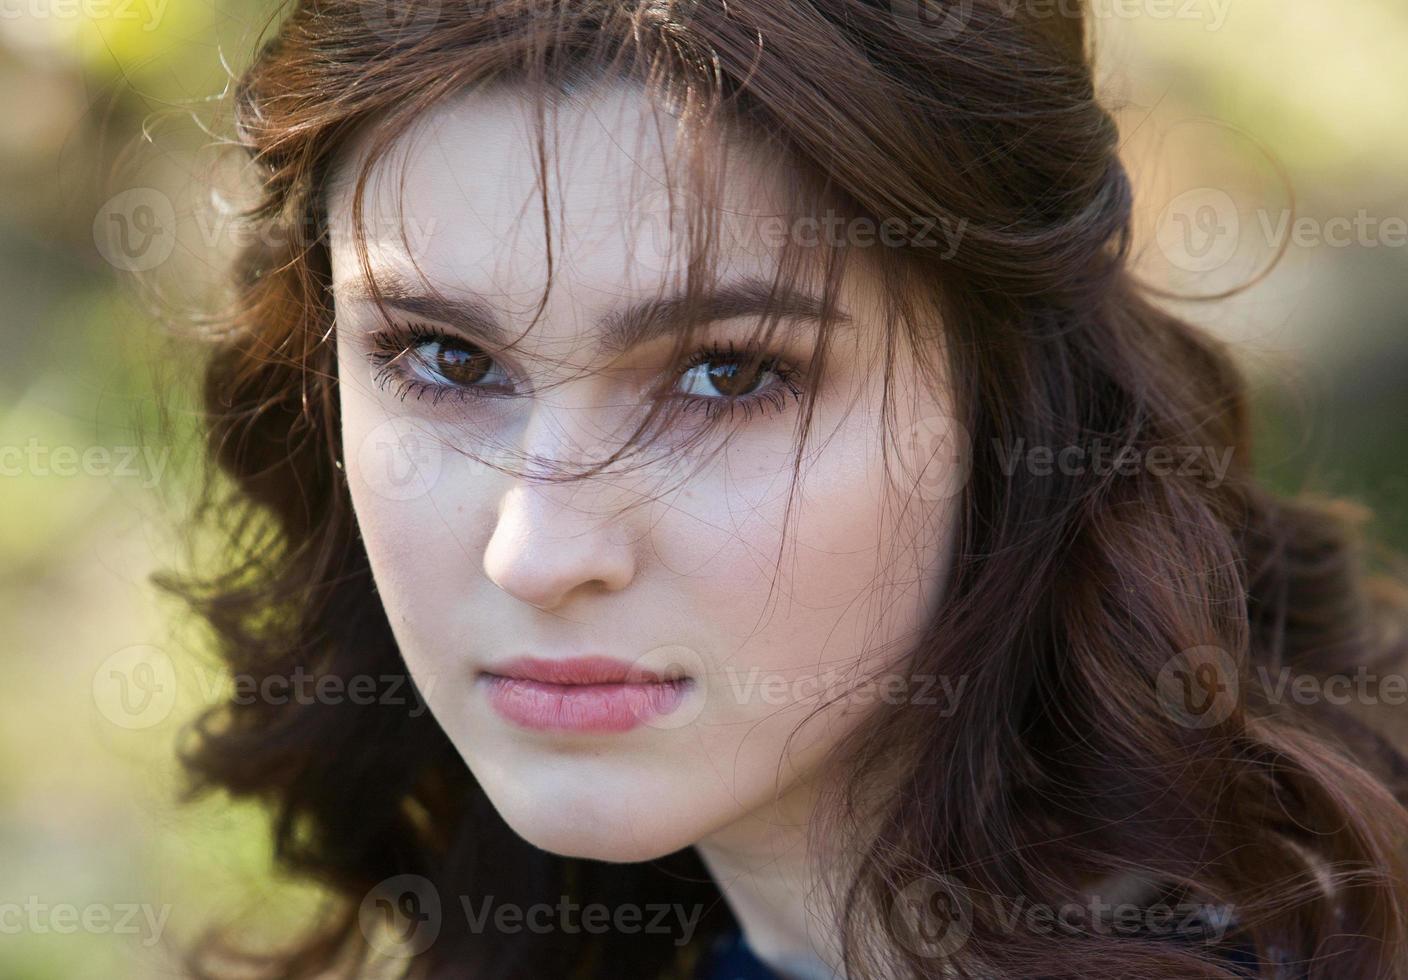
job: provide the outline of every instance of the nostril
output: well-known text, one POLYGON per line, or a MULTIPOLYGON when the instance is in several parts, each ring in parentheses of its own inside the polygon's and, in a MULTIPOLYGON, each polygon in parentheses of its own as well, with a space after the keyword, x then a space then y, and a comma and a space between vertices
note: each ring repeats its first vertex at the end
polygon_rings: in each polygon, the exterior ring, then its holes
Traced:
POLYGON ((526 603, 545 611, 555 610, 571 596, 601 590, 618 591, 633 581, 636 566, 633 546, 615 523, 582 513, 580 509, 562 505, 556 497, 521 485, 509 491, 501 502, 496 524, 485 550, 483 564, 485 575, 501 590, 526 603))

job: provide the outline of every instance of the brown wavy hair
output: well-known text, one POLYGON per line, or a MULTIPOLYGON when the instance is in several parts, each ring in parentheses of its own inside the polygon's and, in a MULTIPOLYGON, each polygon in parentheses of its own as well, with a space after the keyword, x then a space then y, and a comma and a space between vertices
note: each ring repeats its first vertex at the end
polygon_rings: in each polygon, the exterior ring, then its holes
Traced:
MULTIPOLYGON (((614 78, 640 83, 696 135, 721 122, 781 153, 797 179, 794 205, 883 222, 928 215, 955 234, 941 251, 908 243, 866 255, 897 307, 891 324, 935 349, 934 308, 972 455, 943 602, 913 656, 914 670, 969 679, 952 718, 909 706, 881 712, 837 752, 854 781, 827 812, 852 814, 870 799, 856 865, 838 886, 849 977, 1236 977, 1212 943, 1174 944, 1077 923, 1056 932, 1005 926, 1000 901, 1061 904, 1101 881, 1136 882, 1143 906, 1189 899, 1233 908, 1237 939, 1272 977, 1287 963, 1313 978, 1408 977, 1408 826, 1402 753, 1348 707, 1271 697, 1256 676, 1285 669, 1315 677, 1398 667, 1403 655, 1401 590, 1367 578, 1356 524, 1342 508, 1277 498, 1252 477, 1245 387, 1227 349, 1160 308, 1129 272, 1131 192, 1112 119, 1096 98, 1082 17, 1030 15, 997 0, 914 6, 875 0, 519 0, 412 2, 398 19, 356 0, 301 0, 286 10, 236 90, 237 140, 259 168, 262 199, 248 217, 282 231, 245 247, 234 272, 235 304, 226 329, 212 332, 203 389, 212 477, 197 518, 229 536, 220 569, 168 577, 211 626, 233 671, 254 676, 405 674, 357 532, 341 460, 325 204, 334 159, 356 134, 374 131, 379 151, 436 102, 477 84, 512 83, 540 96, 614 78), (1045 473, 1003 466, 1004 446, 1087 446, 1100 439, 1142 454, 1164 446, 1232 454, 1224 480, 1172 471, 1045 473), (943 957, 924 956, 894 909, 910 882, 931 879, 969 899, 967 940, 943 957), (1238 694, 1217 724, 1191 724, 1168 707, 1171 664, 1238 694), (883 771, 896 777, 878 810, 863 776, 883 771)), ((357 971, 369 956, 356 905, 379 881, 420 874, 444 896, 494 896, 500 902, 670 902, 709 909, 691 944, 652 934, 476 931, 446 915, 439 938, 411 964, 423 976, 685 976, 709 940, 735 924, 693 851, 634 866, 552 856, 520 840, 497 814, 433 718, 394 704, 304 704, 242 699, 202 717, 184 756, 196 793, 218 789, 270 804, 278 859, 345 898, 298 948, 255 958, 274 976, 357 971)), ((197 971, 216 969, 206 949, 192 956, 197 971)), ((829 834, 860 823, 818 821, 829 834)))

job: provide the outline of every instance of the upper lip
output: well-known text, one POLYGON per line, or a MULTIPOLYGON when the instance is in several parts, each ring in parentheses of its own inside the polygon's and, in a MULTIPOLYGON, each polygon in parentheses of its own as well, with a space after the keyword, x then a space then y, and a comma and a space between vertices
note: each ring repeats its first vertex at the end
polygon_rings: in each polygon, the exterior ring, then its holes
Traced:
POLYGON ((589 655, 564 658, 522 656, 485 669, 483 673, 495 676, 559 685, 579 685, 637 683, 666 683, 685 679, 682 675, 663 674, 630 662, 602 655, 589 655))

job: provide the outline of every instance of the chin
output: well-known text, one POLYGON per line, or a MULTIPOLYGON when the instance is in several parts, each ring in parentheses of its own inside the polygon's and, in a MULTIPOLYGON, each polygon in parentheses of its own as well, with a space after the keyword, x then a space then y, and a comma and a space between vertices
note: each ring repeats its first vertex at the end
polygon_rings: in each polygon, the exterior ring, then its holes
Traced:
POLYGON ((659 859, 692 843, 687 841, 676 846, 645 840, 631 840, 613 834, 586 828, 561 826, 550 828, 521 828, 516 824, 510 823, 511 827, 527 841, 542 850, 565 857, 578 858, 614 863, 639 863, 659 859))
POLYGON ((695 844, 708 830, 698 819, 703 807, 693 806, 679 787, 648 789, 638 777, 629 792, 605 780, 553 781, 551 785, 532 785, 521 779, 508 782, 493 778, 479 780, 497 811, 512 830, 529 843, 545 851, 563 856, 619 863, 634 863, 653 860, 695 844))

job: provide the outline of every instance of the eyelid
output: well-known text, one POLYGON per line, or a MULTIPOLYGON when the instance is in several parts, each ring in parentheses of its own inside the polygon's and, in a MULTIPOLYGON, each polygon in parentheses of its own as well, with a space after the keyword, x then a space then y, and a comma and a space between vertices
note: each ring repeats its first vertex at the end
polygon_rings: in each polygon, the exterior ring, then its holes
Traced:
MULTIPOLYGON (((751 336, 739 345, 732 340, 705 339, 725 324, 721 321, 705 326, 702 337, 671 372, 662 373, 660 383, 649 385, 644 391, 654 397, 674 398, 687 407, 700 407, 711 415, 742 410, 746 416, 765 402, 780 402, 788 393, 799 399, 807 381, 807 370, 799 366, 800 360, 751 336), (748 364, 756 358, 757 370, 775 375, 777 380, 767 387, 744 395, 712 397, 677 393, 675 388, 687 372, 710 361, 733 360, 748 364)), ((386 321, 382 329, 368 332, 364 337, 368 357, 377 367, 377 384, 384 387, 403 369, 393 366, 418 344, 452 342, 482 351, 502 369, 501 353, 458 330, 427 321, 386 321)), ((402 376, 399 380, 400 398, 414 391, 418 397, 430 390, 436 402, 446 396, 481 400, 514 397, 516 392, 505 393, 499 385, 468 385, 420 380, 402 376)))
MULTIPOLYGON (((450 343, 475 349, 485 354, 499 367, 511 376, 521 374, 503 351, 454 329, 434 322, 418 320, 397 321, 387 320, 380 328, 367 332, 363 338, 366 355, 380 368, 388 368, 397 360, 406 356, 417 345, 431 343, 450 343)), ((488 398, 498 394, 489 386, 483 386, 488 398)))

